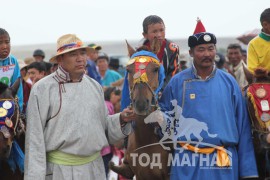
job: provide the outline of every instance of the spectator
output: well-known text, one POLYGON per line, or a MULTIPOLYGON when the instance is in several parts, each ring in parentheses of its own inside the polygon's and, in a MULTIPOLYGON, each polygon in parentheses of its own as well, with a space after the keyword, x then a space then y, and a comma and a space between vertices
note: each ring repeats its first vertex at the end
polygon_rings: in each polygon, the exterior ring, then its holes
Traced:
POLYGON ((46 65, 42 62, 34 62, 29 65, 28 64, 28 68, 27 72, 29 76, 30 79, 33 83, 34 84, 41 79, 46 76, 46 65))
POLYGON ((87 46, 91 48, 87 53, 88 57, 86 69, 87 71, 87 75, 95 80, 100 84, 101 84, 101 77, 97 69, 96 65, 96 61, 98 57, 98 53, 102 48, 101 46, 94 44, 90 44, 87 46))
MULTIPOLYGON (((10 42, 10 38, 9 34, 5 29, 1 28, 0 29, 0 81, 5 84, 9 86, 12 86, 15 82, 17 79, 21 78, 20 70, 17 59, 12 55, 10 53, 11 47, 10 42)), ((22 111, 23 107, 23 92, 22 83, 20 83, 20 86, 18 90, 17 94, 19 101, 20 110, 22 111)))
POLYGON ((109 58, 106 53, 99 53, 99 55, 97 59, 97 64, 99 72, 101 76, 101 80, 102 86, 106 87, 110 87, 111 85, 111 83, 113 83, 117 81, 123 77, 117 72, 108 68, 109 58))
POLYGON ((234 77, 235 77, 238 84, 241 89, 248 85, 248 83, 246 79, 243 67, 243 65, 245 66, 244 62, 242 59, 242 49, 240 45, 238 44, 230 44, 227 48, 227 56, 229 61, 232 66, 232 72, 234 77))
POLYGON ((33 56, 36 62, 43 62, 45 58, 45 54, 43 50, 39 49, 36 49, 33 54, 33 56))
POLYGON ((27 72, 27 63, 26 65, 24 61, 19 61, 20 73, 21 71, 22 78, 23 94, 23 106, 22 113, 25 114, 26 112, 27 104, 29 99, 31 88, 31 84, 27 82, 28 77, 27 72))

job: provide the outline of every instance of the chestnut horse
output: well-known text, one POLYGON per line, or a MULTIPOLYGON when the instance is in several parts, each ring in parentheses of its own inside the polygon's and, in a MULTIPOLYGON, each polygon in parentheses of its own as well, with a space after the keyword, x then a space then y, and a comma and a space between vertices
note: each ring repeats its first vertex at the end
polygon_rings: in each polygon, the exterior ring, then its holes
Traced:
POLYGON ((270 153, 269 155, 270 144, 266 142, 266 137, 269 132, 270 134, 270 106, 269 108, 270 100, 270 73, 263 68, 259 68, 255 69, 254 74, 250 73, 247 68, 243 66, 246 77, 249 84, 246 90, 247 91, 246 95, 248 108, 252 126, 252 131, 256 160, 260 179, 265 179, 270 177, 269 168, 266 167, 270 165, 270 153))
POLYGON ((19 180, 23 179, 23 173, 20 171, 23 171, 23 163, 24 155, 21 149, 24 145, 24 136, 20 134, 22 134, 24 130, 24 126, 21 117, 19 109, 18 100, 16 97, 17 91, 20 85, 20 79, 18 79, 10 88, 4 84, 0 82, 0 180, 19 180), (17 138, 17 142, 13 141, 17 138))
MULTIPOLYGON (((151 124, 145 124, 144 119, 152 112, 158 108, 157 95, 155 92, 160 86, 159 79, 160 75, 159 71, 161 67, 158 60, 150 56, 144 55, 149 53, 156 54, 149 51, 147 47, 141 47, 135 52, 128 43, 129 54, 131 57, 126 68, 127 72, 128 85, 130 92, 130 99, 131 103, 130 105, 133 109, 136 115, 136 119, 134 120, 133 131, 128 137, 128 143, 123 164, 115 166, 111 161, 109 165, 110 169, 117 173, 130 179, 135 175, 137 180, 144 179, 153 179, 157 180, 165 179, 169 179, 169 174, 170 166, 167 165, 168 161, 169 151, 164 150, 162 146, 158 143, 160 138, 155 131, 155 125, 151 124)), ((158 50, 159 43, 156 40, 151 48, 158 50)), ((127 97, 122 97, 123 98, 129 98, 127 97)))

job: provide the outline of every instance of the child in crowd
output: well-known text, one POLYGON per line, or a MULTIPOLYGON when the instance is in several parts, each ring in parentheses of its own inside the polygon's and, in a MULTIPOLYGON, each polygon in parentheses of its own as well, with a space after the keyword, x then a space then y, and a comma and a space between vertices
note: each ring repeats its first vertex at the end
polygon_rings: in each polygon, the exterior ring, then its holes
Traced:
MULTIPOLYGON (((12 55, 10 53, 11 47, 10 42, 10 38, 9 34, 5 29, 1 28, 0 29, 0 82, 1 82, 9 86, 13 85, 14 82, 19 78, 21 78, 20 70, 17 59, 12 55)), ((23 105, 23 94, 22 83, 20 83, 20 86, 17 93, 17 96, 19 100, 20 111, 22 111, 23 105)))
MULTIPOLYGON (((121 106, 117 105, 120 103, 121 95, 121 91, 114 87, 109 87, 105 89, 104 93, 104 97, 106 105, 107 106, 109 115, 112 115, 116 113, 115 111, 115 107, 119 108, 121 106)), ((108 164, 111 159, 113 155, 112 151, 111 146, 107 146, 102 149, 101 153, 104 163, 106 174, 107 175, 109 171, 108 164)))
POLYGON ((150 47, 150 45, 155 38, 156 38, 160 41, 161 45, 161 47, 157 55, 159 60, 163 64, 165 71, 165 82, 163 86, 163 90, 171 78, 173 76, 178 72, 179 68, 178 69, 179 63, 179 49, 178 45, 177 45, 171 41, 165 38, 165 26, 164 22, 159 16, 155 15, 151 15, 147 17, 146 17, 143 22, 143 33, 142 33, 145 39, 143 43, 143 45, 150 47))
POLYGON ((34 84, 39 80, 46 76, 46 65, 42 62, 34 62, 29 65, 28 64, 28 68, 27 72, 29 76, 29 77, 33 83, 34 84))

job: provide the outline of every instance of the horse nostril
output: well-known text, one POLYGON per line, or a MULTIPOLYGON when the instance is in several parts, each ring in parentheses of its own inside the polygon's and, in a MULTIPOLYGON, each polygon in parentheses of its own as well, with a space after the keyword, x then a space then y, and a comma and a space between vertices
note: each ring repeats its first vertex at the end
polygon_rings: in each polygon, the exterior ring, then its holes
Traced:
POLYGON ((9 151, 9 146, 7 146, 4 148, 3 149, 2 153, 5 154, 7 154, 9 151))

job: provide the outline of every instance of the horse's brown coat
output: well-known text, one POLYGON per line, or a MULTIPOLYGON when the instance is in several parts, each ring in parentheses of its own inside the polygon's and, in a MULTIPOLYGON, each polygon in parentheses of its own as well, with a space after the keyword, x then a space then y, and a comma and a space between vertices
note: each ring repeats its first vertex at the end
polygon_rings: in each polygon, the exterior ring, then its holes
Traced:
MULTIPOLYGON (((163 149, 159 144, 155 145, 150 144, 159 143, 159 137, 154 132, 154 126, 149 124, 144 124, 144 119, 151 113, 153 109, 152 107, 153 99, 155 95, 151 92, 150 87, 154 91, 158 87, 159 83, 158 78, 158 70, 159 66, 153 62, 151 62, 146 66, 146 71, 148 79, 148 85, 144 82, 133 84, 133 76, 135 72, 135 65, 131 64, 127 66, 127 70, 129 74, 128 78, 129 86, 131 91, 131 96, 132 106, 134 110, 135 114, 137 114, 135 121, 135 126, 133 132, 129 135, 128 140, 128 145, 126 150, 123 164, 120 166, 114 166, 113 163, 110 163, 110 168, 114 171, 128 178, 132 178, 135 174, 137 180, 155 179, 156 180, 163 179, 169 179, 169 174, 170 166, 168 166, 168 156, 170 152, 163 149), (145 168, 139 163, 140 157, 144 156, 150 157, 150 162, 145 168), (155 154, 160 157, 160 162, 152 158, 156 158, 152 155, 155 154), (147 145, 152 145, 151 146, 142 148, 138 150, 136 149, 147 145), (160 167, 155 164, 153 163, 161 163, 160 167), (152 168, 151 165, 155 165, 152 168)), ((134 52, 129 45, 129 53, 131 56, 134 52)), ((146 158, 140 159, 144 162, 146 162, 146 158)))

